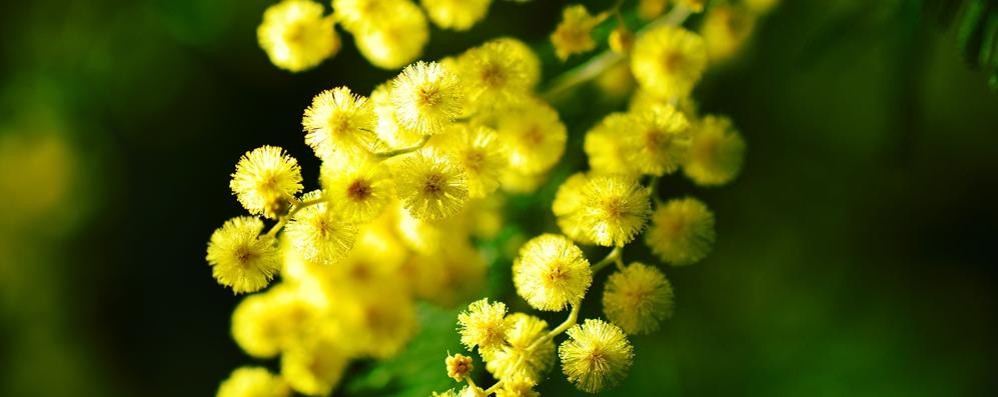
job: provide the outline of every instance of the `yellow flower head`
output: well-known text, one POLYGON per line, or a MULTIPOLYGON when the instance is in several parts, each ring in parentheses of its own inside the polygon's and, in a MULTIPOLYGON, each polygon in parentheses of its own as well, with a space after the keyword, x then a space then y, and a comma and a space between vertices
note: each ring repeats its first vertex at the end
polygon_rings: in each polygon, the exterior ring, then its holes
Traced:
POLYGON ((302 190, 300 167, 295 159, 284 152, 282 148, 271 146, 263 146, 243 155, 237 164, 230 183, 231 190, 243 207, 253 214, 261 214, 269 218, 276 218, 279 212, 285 209, 290 197, 302 190))
POLYGON ((578 304, 584 296, 592 281, 592 272, 588 261, 578 247, 565 237, 552 234, 544 234, 530 240, 521 248, 512 268, 514 284, 519 295, 535 308, 548 311, 559 311, 570 305, 578 304))
POLYGON ((307 0, 285 0, 269 7, 264 13, 262 22, 257 31, 259 44, 275 66, 293 72, 297 72, 312 68, 336 53, 341 45, 340 40, 334 29, 334 19, 323 16, 324 10, 320 3, 307 0))
POLYGON ((372 65, 385 69, 398 69, 418 58, 429 38, 429 28, 425 17, 418 6, 407 0, 394 0, 389 8, 390 13, 378 19, 366 28, 354 30, 354 39, 359 51, 372 65))
POLYGON ((290 395, 290 389, 283 379, 270 373, 266 368, 260 367, 247 367, 237 368, 219 387, 216 397, 286 397, 290 395))
POLYGON ((714 216, 702 202, 692 198, 671 200, 658 208, 652 215, 652 224, 646 236, 646 242, 653 252, 666 262, 675 265, 689 265, 697 262, 704 258, 711 249, 715 239, 714 216))
POLYGON ((211 266, 214 278, 222 285, 231 287, 236 294, 254 292, 266 287, 280 268, 280 261, 275 239, 268 235, 260 235, 264 225, 260 219, 245 216, 231 219, 213 233, 208 244, 206 258, 211 266))
POLYGON ((486 15, 492 0, 421 0, 422 6, 433 23, 442 28, 461 31, 470 29, 476 23, 482 20, 486 15))
POLYGON ((334 162, 324 162, 321 177, 324 192, 331 207, 347 219, 359 223, 365 223, 379 216, 394 197, 394 183, 386 166, 364 155, 350 157, 334 162))
POLYGON ((745 154, 745 142, 734 126, 729 118, 721 116, 712 116, 708 115, 694 126, 692 142, 689 149, 689 154, 683 166, 684 174, 700 186, 714 186, 726 184, 735 178, 739 174, 745 154))
POLYGON ((386 23, 386 19, 391 17, 393 12, 397 9, 405 6, 406 3, 412 4, 409 0, 332 0, 332 6, 337 20, 341 23, 344 28, 355 35, 366 30, 375 29, 386 23))
POLYGON ((656 268, 640 263, 635 262, 620 271, 613 274, 609 277, 605 288, 602 300, 604 312, 612 323, 620 327, 628 334, 649 334, 658 330, 660 322, 672 315, 674 297, 672 287, 661 271, 656 268))
POLYGON ((409 213, 418 219, 439 220, 456 214, 464 208, 469 196, 466 171, 455 161, 451 157, 431 151, 424 151, 407 157, 394 169, 398 196, 409 213))
POLYGON ((521 59, 514 56, 513 46, 506 41, 493 40, 478 47, 469 49, 457 59, 457 68, 459 72, 462 84, 466 90, 466 99, 470 105, 474 106, 478 109, 487 110, 503 107, 522 100, 527 97, 530 86, 529 76, 521 59))
POLYGON ((262 293, 248 296, 242 300, 233 312, 231 330, 234 339, 241 348, 250 355, 259 358, 270 358, 302 341, 321 317, 321 309, 305 298, 300 288, 286 283, 281 283, 262 293))
POLYGON ((583 324, 574 326, 567 331, 569 338, 560 345, 559 352, 563 372, 572 383, 581 390, 590 393, 596 393, 607 387, 612 387, 625 377, 633 361, 633 348, 623 332, 619 327, 598 319, 587 319, 583 324))
POLYGON ((634 115, 634 123, 629 133, 622 137, 626 161, 637 171, 641 173, 659 176, 676 172, 686 157, 690 143, 689 123, 684 115, 671 105, 653 106, 634 115))
POLYGON ((497 140, 497 136, 494 130, 483 126, 474 127, 463 123, 457 123, 448 128, 448 132, 439 136, 433 144, 433 147, 451 155, 462 166, 466 172, 469 194, 470 198, 482 198, 498 189, 500 182, 500 176, 507 164, 503 149, 497 140))
POLYGON ((506 48, 506 56, 519 62, 521 68, 525 75, 524 79, 526 80, 528 89, 533 89, 540 81, 542 71, 541 68, 541 61, 535 52, 524 42, 514 38, 508 37, 502 37, 491 41, 502 43, 506 48))
POLYGON ((503 382, 502 387, 495 392, 496 397, 538 397, 541 395, 536 391, 532 389, 536 384, 536 382, 524 377, 516 376, 502 380, 503 382))
POLYGON ((564 152, 567 139, 567 132, 556 111, 545 102, 535 99, 529 99, 523 104, 502 113, 497 120, 497 131, 500 141, 507 153, 510 167, 521 174, 536 175, 547 171, 557 163, 564 152))
POLYGON ((754 29, 757 16, 745 7, 729 5, 719 5, 711 8, 707 14, 701 27, 701 33, 704 38, 707 48, 709 59, 716 63, 725 61, 735 55, 746 43, 754 29))
POLYGON ((365 97, 352 93, 348 87, 340 87, 324 91, 314 97, 310 106, 305 110, 302 125, 306 133, 305 141, 314 151, 319 158, 325 160, 331 159, 340 154, 350 154, 367 151, 375 139, 376 118, 372 104, 365 97))
POLYGON ((531 386, 540 381, 553 364, 555 355, 555 347, 552 339, 547 339, 530 349, 534 342, 549 332, 546 322, 536 317, 522 313, 513 313, 506 318, 509 325, 505 338, 507 343, 500 348, 489 351, 483 352, 483 358, 486 362, 486 368, 495 378, 507 381, 521 380, 531 382, 531 386))
POLYGON ((502 346, 510 324, 505 317, 507 312, 506 305, 501 302, 489 303, 489 299, 485 298, 471 303, 466 311, 461 312, 458 316, 459 331, 462 344, 470 350, 477 346, 480 352, 489 352, 502 346))
POLYGON ((575 226, 586 232, 586 237, 595 244, 603 246, 622 246, 630 242, 643 229, 650 210, 649 192, 637 180, 630 177, 617 175, 613 176, 592 176, 582 189, 585 200, 576 212, 563 216, 576 218, 566 222, 578 222, 575 226))
POLYGON ((638 130, 638 126, 633 116, 625 113, 611 113, 585 134, 584 150, 588 158, 590 167, 595 174, 636 174, 634 165, 628 161, 632 148, 625 145, 623 138, 634 134, 638 130))
POLYGON ((639 0, 638 13, 641 18, 645 20, 650 20, 660 15, 664 12, 666 6, 669 2, 669 0, 639 0))
POLYGON ((329 395, 338 384, 350 359, 342 348, 342 336, 330 330, 330 327, 324 327, 306 341, 293 347, 284 353, 281 358, 281 375, 290 386, 297 392, 308 395, 329 395))
POLYGON ((587 231, 583 226, 578 216, 576 216, 586 203, 587 197, 585 194, 585 188, 589 182, 589 178, 585 173, 579 172, 571 176, 567 179, 559 186, 552 204, 552 209, 560 228, 565 235, 575 241, 582 244, 594 244, 587 231))
POLYGON ((707 56, 704 40, 696 34, 680 28, 663 25, 653 28, 638 36, 634 45, 631 58, 631 66, 633 74, 641 87, 657 97, 665 99, 683 97, 688 95, 703 73, 707 64, 707 56))
MULTIPOLYGON (((320 203, 303 209, 295 214, 284 229, 285 236, 289 239, 292 248, 296 250, 305 260, 327 265, 336 263, 347 255, 354 244, 358 231, 356 224, 346 219, 346 214, 333 209, 325 203, 320 203)), ((302 196, 304 201, 321 198, 323 194, 320 190, 302 196)))
POLYGON ((435 62, 427 63, 421 61, 407 67, 393 80, 391 94, 397 108, 397 117, 404 126, 419 131, 424 134, 431 135, 441 132, 444 126, 460 115, 463 105, 462 87, 460 81, 454 73, 435 62))
POLYGON ((363 291, 353 298, 339 301, 337 309, 345 334, 350 336, 351 351, 361 355, 381 359, 393 357, 404 348, 416 331, 416 317, 415 308, 408 294, 402 294, 399 289, 386 284, 379 288, 373 288, 363 291))
POLYGON ((558 58, 565 61, 570 55, 582 53, 593 50, 596 44, 591 35, 591 31, 602 21, 603 17, 590 15, 583 5, 571 5, 563 8, 562 19, 555 31, 551 36, 551 40, 558 58))
POLYGON ((483 290, 487 268, 487 264, 480 254, 463 236, 457 237, 447 234, 448 241, 433 253, 416 255, 411 258, 410 262, 415 293, 417 297, 443 307, 452 307, 457 304, 475 296, 483 290))
POLYGON ((397 114, 397 110, 391 94, 392 84, 388 83, 384 83, 376 87, 372 93, 370 99, 373 104, 375 112, 377 116, 377 126, 375 131, 379 140, 388 146, 393 148, 414 146, 423 138, 423 134, 418 131, 406 127, 399 120, 397 114))
POLYGON ((454 355, 450 355, 445 359, 445 363, 448 376, 456 381, 460 382, 467 376, 470 374, 474 367, 472 358, 459 354, 454 355))

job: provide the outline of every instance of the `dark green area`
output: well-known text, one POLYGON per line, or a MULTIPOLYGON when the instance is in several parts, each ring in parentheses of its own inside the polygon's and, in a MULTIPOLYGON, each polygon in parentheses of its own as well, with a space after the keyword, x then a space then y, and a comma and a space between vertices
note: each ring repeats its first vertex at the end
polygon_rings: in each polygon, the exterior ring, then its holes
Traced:
MULTIPOLYGON (((716 189, 695 188, 679 176, 665 178, 661 193, 668 197, 691 194, 703 199, 717 215, 719 241, 704 262, 688 268, 664 268, 678 294, 676 316, 656 335, 632 338, 638 356, 628 379, 605 395, 916 396, 972 396, 993 394, 996 387, 998 197, 998 94, 988 88, 989 69, 975 70, 963 62, 973 44, 975 58, 996 59, 980 47, 995 37, 974 33, 997 25, 985 14, 974 27, 958 17, 954 25, 932 1, 788 1, 760 23, 752 43, 735 63, 712 70, 695 93, 704 112, 730 114, 749 143, 744 172, 734 184, 716 189)), ((229 315, 238 298, 214 282, 202 256, 210 231, 241 210, 227 188, 229 175, 242 152, 264 144, 283 145, 302 162, 306 181, 316 181, 318 164, 301 138, 300 117, 313 94, 343 84, 365 93, 395 72, 376 70, 360 58, 346 34, 342 53, 314 70, 296 76, 273 68, 256 44, 255 29, 268 2, 175 0, 3 3, 0 14, 0 133, 35 133, 40 124, 60 131, 75 152, 73 195, 59 215, 1 232, 0 396, 209 396, 235 366, 254 363, 229 338, 229 315)), ((449 385, 441 363, 447 349, 457 349, 452 312, 422 306, 423 332, 404 355, 385 364, 359 363, 341 393, 362 395, 417 395, 449 385)), ((553 61, 545 38, 553 29, 564 1, 537 0, 526 5, 497 0, 487 21, 467 33, 432 32, 426 58, 437 58, 503 34, 520 38, 542 50, 547 77, 564 68, 553 61)), ((582 163, 580 137, 601 115, 614 109, 585 87, 558 105, 573 137, 566 156, 551 179, 558 181, 582 163)), ((512 211, 528 233, 557 230, 544 207, 553 195, 553 185, 535 196, 514 198, 512 211)), ((546 395, 577 394, 558 372, 540 390, 546 395)), ((504 297, 519 311, 526 306, 497 281, 492 295, 504 297)), ((598 300, 590 296, 582 314, 599 316, 598 300)), ((509 279, 502 262, 493 270, 496 281, 509 279)), ((627 250, 628 259, 645 258, 644 248, 627 250)))

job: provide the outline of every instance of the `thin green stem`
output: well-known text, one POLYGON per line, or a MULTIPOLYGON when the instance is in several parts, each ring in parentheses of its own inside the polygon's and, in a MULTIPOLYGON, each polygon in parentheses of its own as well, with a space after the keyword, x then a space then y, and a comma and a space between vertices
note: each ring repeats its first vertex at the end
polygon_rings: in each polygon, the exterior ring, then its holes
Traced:
POLYGON ((381 152, 373 153, 376 157, 382 160, 409 153, 414 152, 424 147, 428 142, 430 138, 430 135, 424 135, 415 145, 407 147, 381 152))
POLYGON ((485 391, 486 396, 496 393, 498 390, 502 385, 502 380, 497 381, 497 382, 487 389, 485 391))
POLYGON ((288 214, 281 216, 278 221, 267 233, 268 236, 273 237, 284 227, 293 216, 303 209, 314 205, 326 202, 325 197, 320 197, 315 199, 303 201, 293 197, 291 199, 292 203, 292 207, 288 214))
POLYGON ((607 254, 608 255, 598 262, 592 265, 592 269, 593 273, 598 272, 607 266, 621 259, 622 255, 623 247, 621 246, 617 246, 607 254))

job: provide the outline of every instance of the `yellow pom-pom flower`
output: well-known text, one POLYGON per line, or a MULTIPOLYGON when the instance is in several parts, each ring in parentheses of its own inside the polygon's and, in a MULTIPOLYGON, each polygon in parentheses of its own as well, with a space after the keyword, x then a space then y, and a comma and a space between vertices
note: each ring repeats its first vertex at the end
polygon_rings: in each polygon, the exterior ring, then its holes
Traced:
POLYGON ((286 351, 281 358, 281 375, 293 390, 303 394, 318 396, 329 395, 338 384, 342 377, 349 359, 342 346, 342 337, 331 331, 331 327, 324 327, 306 341, 286 351))
POLYGON ((328 160, 338 155, 351 154, 368 151, 375 139, 376 116, 372 105, 367 98, 353 93, 346 87, 340 87, 324 91, 314 97, 310 106, 305 110, 302 125, 306 133, 305 141, 320 159, 328 160))
POLYGON ((646 234, 646 242, 653 252, 666 262, 675 265, 689 265, 697 262, 704 258, 710 251, 715 239, 714 216, 702 202, 692 198, 684 198, 671 200, 658 208, 651 217, 652 224, 646 234))
POLYGON ((281 266, 275 239, 268 235, 260 235, 264 225, 260 219, 245 216, 231 219, 213 233, 208 244, 206 258, 212 268, 213 276, 220 284, 231 288, 237 294, 257 291, 267 286, 281 266))
POLYGON ((638 13, 641 18, 645 20, 650 20, 662 14, 670 0, 639 0, 638 13))
POLYGON ((567 331, 569 338, 560 345, 559 354, 564 374, 578 389, 590 393, 596 393, 608 387, 612 387, 625 377, 633 361, 633 348, 623 332, 619 327, 598 319, 587 319, 583 324, 574 326, 567 331))
POLYGON ((522 100, 527 96, 530 85, 529 76, 521 59, 514 57, 515 53, 511 44, 506 41, 488 41, 480 46, 468 50, 459 57, 456 65, 463 85, 466 90, 466 99, 468 103, 478 109, 487 110, 504 107, 522 100))
POLYGON ((530 240, 522 247, 512 267, 513 281, 519 295, 536 309, 550 311, 559 311, 570 305, 576 305, 581 301, 590 285, 593 277, 589 262, 578 247, 568 239, 563 236, 551 234, 544 234, 530 240))
POLYGON ((379 288, 372 286, 351 299, 337 301, 337 314, 345 334, 350 336, 350 351, 360 355, 381 359, 393 357, 404 348, 416 331, 416 317, 415 308, 409 295, 400 293, 401 289, 391 286, 391 283, 385 283, 379 288))
POLYGON ((536 99, 529 99, 524 103, 499 115, 496 128, 500 141, 507 153, 510 167, 520 173, 530 175, 540 174, 548 170, 558 162, 564 152, 567 139, 567 131, 560 119, 557 112, 546 103, 536 99))
POLYGON ((611 113, 585 134, 584 150, 588 158, 590 167, 595 174, 632 174, 636 171, 634 165, 628 161, 632 148, 624 144, 623 138, 633 134, 640 129, 632 115, 624 113, 611 113))
POLYGON ((455 73, 445 68, 440 64, 435 62, 427 63, 421 61, 407 67, 393 80, 391 94, 393 100, 397 107, 397 118, 405 126, 427 135, 431 135, 442 132, 444 126, 461 114, 464 102, 461 83, 455 73))
POLYGON ((467 376, 470 374, 474 367, 472 358, 459 354, 454 355, 449 355, 445 360, 445 364, 448 376, 456 381, 460 382, 467 376))
POLYGON ((552 204, 552 209, 558 224, 563 233, 570 238, 575 241, 582 244, 593 244, 592 240, 589 236, 588 230, 584 228, 577 215, 586 203, 587 197, 585 193, 585 189, 589 181, 589 177, 584 173, 580 172, 572 175, 559 186, 552 204))
POLYGON ((538 397, 541 395, 536 391, 532 389, 536 384, 536 382, 524 377, 516 376, 510 378, 504 379, 502 386, 495 393, 496 397, 538 397))
POLYGON ((592 16, 583 5, 569 5, 563 9, 562 19, 555 31, 550 38, 558 58, 565 61, 569 56, 590 51, 596 47, 596 43, 591 35, 592 29, 602 21, 603 16, 592 16))
POLYGON ((633 115, 634 120, 633 129, 622 137, 626 161, 637 171, 641 173, 659 176, 675 172, 686 158, 690 142, 689 123, 684 115, 671 105, 662 105, 651 107, 633 115))
POLYGON ((501 302, 489 303, 488 299, 484 298, 470 304, 467 310, 462 312, 458 316, 458 328, 461 338, 461 343, 470 350, 477 346, 480 352, 489 352, 502 346, 510 323, 506 319, 507 308, 505 304, 501 302))
POLYGON ((495 378, 510 381, 519 379, 536 383, 540 381, 553 364, 555 355, 555 345, 551 339, 545 339, 531 349, 530 348, 538 339, 546 335, 549 331, 546 322, 537 317, 521 313, 513 313, 506 318, 509 325, 505 338, 507 343, 500 348, 489 351, 483 352, 483 357, 486 362, 486 368, 495 378))
POLYGON ((354 37, 358 50, 372 65, 385 69, 399 69, 418 58, 429 38, 429 28, 425 17, 418 6, 409 1, 391 1, 390 13, 374 21, 366 28, 354 30, 354 37))
POLYGON ((397 109, 391 95, 392 84, 386 83, 377 86, 371 94, 370 99, 374 106, 375 112, 377 116, 377 126, 375 130, 378 139, 389 147, 397 148, 414 146, 423 138, 423 134, 418 131, 404 126, 399 120, 397 114, 397 109))
POLYGON ((248 296, 242 300, 233 312, 231 329, 234 340, 249 355, 260 358, 270 358, 302 341, 308 330, 315 325, 321 314, 319 307, 306 300, 300 289, 282 282, 263 293, 248 296))
POLYGON ((653 28, 637 37, 631 57, 631 66, 633 74, 641 87, 657 97, 665 99, 685 97, 689 93, 702 76, 707 64, 707 56, 704 40, 696 34, 680 28, 664 25, 653 28))
POLYGON ((431 151, 427 151, 408 156, 394 169, 398 196, 409 213, 418 219, 437 220, 452 216, 463 209, 469 197, 467 177, 465 170, 449 156, 431 151))
POLYGON ((662 272, 656 268, 640 263, 635 262, 620 271, 613 274, 608 278, 602 299, 604 312, 609 320, 629 334, 649 334, 658 330, 661 321, 671 316, 673 311, 673 302, 674 296, 672 287, 662 272))
POLYGON ((539 58, 527 44, 517 39, 508 37, 501 37, 492 41, 499 42, 504 44, 509 58, 517 60, 521 66, 527 82, 528 89, 533 89, 540 81, 542 71, 541 68, 541 62, 539 58))
POLYGON ((725 184, 733 180, 740 172, 744 157, 746 144, 729 118, 721 116, 714 116, 708 115, 695 125, 693 131, 693 137, 689 150, 689 154, 683 168, 685 175, 697 184, 704 186, 716 186, 725 184))
POLYGON ((503 149, 498 142, 495 131, 487 127, 460 123, 452 125, 447 133, 439 136, 432 146, 452 156, 464 169, 466 173, 469 193, 470 198, 482 198, 497 190, 499 186, 501 173, 507 164, 503 149))
POLYGON ((725 5, 720 5, 711 8, 705 17, 701 32, 704 38, 710 60, 715 63, 722 62, 732 57, 744 46, 754 29, 757 16, 744 7, 725 5))
POLYGON ((272 146, 263 146, 243 155, 237 164, 230 183, 231 190, 243 207, 253 214, 260 214, 270 218, 276 218, 279 212, 283 211, 291 197, 302 190, 300 167, 295 159, 285 153, 283 149, 272 146))
POLYGON ((330 17, 323 17, 324 10, 322 4, 307 0, 285 0, 271 6, 264 12, 263 21, 257 30, 259 44, 275 66, 293 72, 299 72, 314 67, 337 52, 342 44, 334 29, 334 20, 330 17))
POLYGON ((383 25, 396 9, 404 7, 406 3, 412 4, 409 0, 332 0, 331 3, 336 17, 343 27, 353 34, 357 34, 365 30, 375 29, 383 25))
POLYGON ((217 392, 216 397, 286 397, 290 395, 290 389, 283 379, 270 373, 266 368, 260 367, 247 367, 239 368, 232 372, 228 378, 221 384, 217 392))
MULTIPOLYGON (((443 307, 452 307, 458 303, 474 297, 482 291, 485 280, 487 265, 481 255, 469 242, 463 241, 452 242, 448 241, 432 253, 416 255, 411 258, 409 264, 412 270, 413 286, 416 296, 443 307)), ((448 230, 447 236, 450 241, 451 235, 448 230)))
MULTIPOLYGON (((346 219, 345 213, 333 209, 325 203, 319 203, 298 211, 287 224, 284 232, 291 245, 305 260, 327 265, 336 263, 347 255, 354 244, 358 233, 356 224, 346 219)), ((321 198, 323 194, 320 190, 303 195, 302 201, 306 201, 321 198)))
POLYGON ((335 162, 327 162, 323 165, 321 177, 324 193, 331 207, 349 220, 359 223, 365 223, 379 216, 394 197, 394 182, 388 169, 385 165, 372 159, 365 155, 351 156, 335 162))
POLYGON ((572 225, 586 233, 586 240, 602 246, 622 246, 630 242, 643 229, 650 210, 649 193, 635 178, 617 175, 611 176, 594 176, 582 187, 583 203, 576 211, 561 216, 567 218, 559 223, 572 225))
POLYGON ((461 31, 470 29, 475 24, 483 19, 486 15, 492 0, 421 0, 421 4, 432 22, 441 28, 450 29, 461 31))

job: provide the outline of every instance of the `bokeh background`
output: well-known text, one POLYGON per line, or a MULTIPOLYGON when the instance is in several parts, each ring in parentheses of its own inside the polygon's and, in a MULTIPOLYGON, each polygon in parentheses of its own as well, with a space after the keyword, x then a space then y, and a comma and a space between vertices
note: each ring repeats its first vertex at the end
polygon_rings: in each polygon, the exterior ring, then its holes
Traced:
MULTIPOLYGON (((987 87, 987 74, 964 64, 951 24, 920 0, 787 0, 759 24, 750 44, 733 63, 712 70, 695 93, 704 111, 731 114, 750 147, 743 174, 734 184, 718 189, 697 189, 680 177, 667 178, 662 193, 669 196, 692 194, 705 200, 718 217, 718 240, 713 253, 696 267, 665 269, 677 292, 677 313, 657 335, 632 338, 638 357, 627 381, 604 395, 917 396, 974 396, 995 394, 998 321, 998 94, 987 87)), ((239 299, 214 282, 203 256, 210 231, 242 210, 228 191, 228 177, 242 152, 264 144, 283 145, 303 163, 306 181, 316 181, 318 164, 301 138, 300 117, 312 96, 323 89, 346 84, 364 93, 395 74, 368 66, 344 34, 344 50, 309 73, 289 74, 273 67, 256 44, 255 29, 268 2, 174 0, 58 2, 0 2, 0 280, 0 396, 209 396, 234 367, 252 362, 229 338, 229 314, 239 299)), ((347 395, 421 395, 450 386, 441 366, 446 349, 457 350, 453 311, 422 306, 423 329, 406 354, 386 363, 358 363, 337 393, 347 395)), ((566 1, 540 0, 525 4, 497 0, 487 20, 465 34, 433 30, 425 59, 452 54, 490 38, 507 35, 533 43, 545 60, 545 75, 554 76, 566 67, 554 61, 547 40, 566 1)), ((587 86, 557 105, 573 137, 552 184, 583 163, 580 136, 603 114, 621 106, 587 86)), ((557 230, 547 210, 554 184, 533 195, 512 198, 508 216, 528 233, 557 230)), ((491 294, 517 303, 508 284, 508 261, 494 264, 491 294)), ((556 372, 540 390, 547 395, 578 393, 556 372)), ((599 316, 597 299, 588 299, 584 315, 599 316)), ((639 249, 627 254, 633 259, 647 254, 639 249)), ((598 10, 610 2, 588 1, 598 10)))

